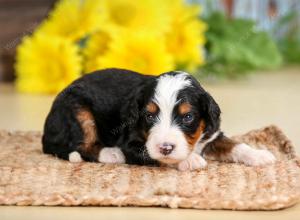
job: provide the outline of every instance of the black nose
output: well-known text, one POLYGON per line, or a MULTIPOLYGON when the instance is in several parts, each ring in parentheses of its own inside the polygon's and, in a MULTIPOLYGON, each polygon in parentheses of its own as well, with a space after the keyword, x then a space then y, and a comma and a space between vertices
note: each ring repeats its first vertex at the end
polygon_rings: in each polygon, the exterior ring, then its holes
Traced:
POLYGON ((172 152, 175 147, 175 144, 166 142, 165 142, 159 146, 160 153, 164 155, 168 155, 172 152))

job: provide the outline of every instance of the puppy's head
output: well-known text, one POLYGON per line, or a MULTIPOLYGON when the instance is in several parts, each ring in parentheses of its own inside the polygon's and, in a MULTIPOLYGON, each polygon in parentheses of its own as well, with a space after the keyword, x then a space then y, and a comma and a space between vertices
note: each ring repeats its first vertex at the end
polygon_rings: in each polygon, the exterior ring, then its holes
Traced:
POLYGON ((150 158, 166 164, 175 164, 187 158, 191 152, 193 152, 201 139, 208 139, 213 133, 219 129, 220 119, 220 110, 218 105, 213 99, 200 85, 196 79, 184 72, 169 72, 158 77, 152 93, 149 97, 144 105, 144 109, 141 116, 143 133, 146 134, 146 148, 150 158))

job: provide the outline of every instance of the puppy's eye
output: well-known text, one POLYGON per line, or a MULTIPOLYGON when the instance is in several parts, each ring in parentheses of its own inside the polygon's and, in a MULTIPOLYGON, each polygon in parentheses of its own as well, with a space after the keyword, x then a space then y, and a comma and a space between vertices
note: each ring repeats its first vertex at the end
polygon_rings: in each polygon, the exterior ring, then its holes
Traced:
POLYGON ((156 115, 152 114, 154 113, 149 113, 149 111, 146 115, 146 120, 151 123, 152 123, 156 121, 156 115))
POLYGON ((194 115, 192 113, 188 113, 184 115, 182 119, 183 123, 188 124, 190 124, 194 119, 194 115))

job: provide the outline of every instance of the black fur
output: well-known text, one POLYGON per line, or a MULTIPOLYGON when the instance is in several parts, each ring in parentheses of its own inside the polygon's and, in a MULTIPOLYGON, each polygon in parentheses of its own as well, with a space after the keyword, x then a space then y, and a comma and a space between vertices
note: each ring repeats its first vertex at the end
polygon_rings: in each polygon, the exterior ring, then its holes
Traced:
MULTIPOLYGON (((145 148, 146 134, 151 127, 151 123, 147 119, 147 113, 145 107, 151 100, 153 96, 158 77, 154 76, 142 75, 132 71, 117 69, 106 69, 86 75, 75 81, 58 95, 45 122, 44 133, 42 140, 44 153, 52 154, 64 159, 68 159, 68 154, 74 151, 80 152, 84 160, 91 161, 97 161, 98 155, 84 154, 79 147, 83 141, 83 132, 76 118, 76 113, 80 108, 84 107, 89 109, 94 117, 97 129, 98 139, 96 145, 100 147, 111 147, 116 146, 120 147, 126 158, 126 162, 130 164, 148 164, 156 165, 158 162, 150 158, 145 148)), ((180 125, 185 133, 192 133, 196 130, 196 125, 202 118, 206 123, 205 133, 207 138, 220 128, 220 110, 218 105, 213 99, 200 85, 197 80, 189 76, 193 86, 180 91, 178 98, 188 101, 193 107, 192 111, 195 118, 194 122, 189 126, 180 125)), ((167 74, 175 75, 177 72, 168 72, 167 74)), ((174 108, 174 117, 178 117, 174 108)))

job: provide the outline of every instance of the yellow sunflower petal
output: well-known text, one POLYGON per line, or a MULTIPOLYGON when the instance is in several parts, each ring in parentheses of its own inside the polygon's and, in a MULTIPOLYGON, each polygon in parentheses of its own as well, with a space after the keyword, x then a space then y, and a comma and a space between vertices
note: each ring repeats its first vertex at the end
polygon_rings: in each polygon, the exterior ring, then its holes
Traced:
POLYGON ((79 48, 68 40, 58 37, 45 35, 45 34, 38 33, 30 37, 26 37, 20 45, 17 50, 16 62, 15 67, 17 76, 16 85, 19 91, 23 92, 40 93, 57 93, 74 80, 80 76, 81 72, 81 58, 78 54, 79 48))
POLYGON ((43 22, 38 30, 44 33, 56 35, 68 38, 74 41, 78 40, 100 29, 104 23, 104 12, 103 1, 89 0, 60 0, 56 5, 54 9, 50 14, 48 19, 44 22, 43 22))
POLYGON ((86 73, 91 72, 97 70, 97 59, 94 58, 104 55, 107 52, 109 48, 109 44, 111 43, 111 37, 109 33, 103 31, 99 31, 99 32, 93 34, 87 41, 85 48, 83 49, 83 53, 85 58, 84 69, 86 73))
POLYGON ((171 17, 170 13, 168 13, 168 8, 171 5, 164 1, 150 0, 135 1, 129 0, 104 0, 104 5, 106 20, 106 25, 103 27, 112 30, 120 30, 129 29, 133 30, 153 32, 158 33, 163 33, 169 30, 170 25, 171 17))
POLYGON ((174 63, 172 57, 166 50, 163 38, 162 40, 159 35, 151 35, 146 32, 135 33, 124 33, 113 39, 109 51, 105 54, 96 58, 97 67, 98 69, 105 68, 113 67, 122 68, 128 69, 147 74, 151 74, 156 75, 166 71, 171 71, 174 67, 174 63))
POLYGON ((190 71, 195 71, 198 66, 204 64, 203 44, 205 43, 204 32, 206 29, 206 24, 198 18, 200 13, 201 9, 199 5, 187 4, 182 0, 172 0, 173 6, 169 8, 170 12, 173 16, 172 18, 171 29, 169 33, 167 33, 166 38, 167 48, 169 52, 173 55, 177 66, 190 71))

